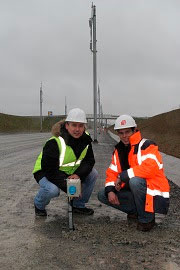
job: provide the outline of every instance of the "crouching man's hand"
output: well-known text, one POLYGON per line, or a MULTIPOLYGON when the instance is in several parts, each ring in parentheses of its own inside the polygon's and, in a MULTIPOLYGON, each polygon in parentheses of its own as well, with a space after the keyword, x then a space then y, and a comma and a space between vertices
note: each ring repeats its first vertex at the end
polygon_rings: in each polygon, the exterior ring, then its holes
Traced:
POLYGON ((115 183, 115 188, 117 191, 121 191, 119 190, 126 184, 122 183, 120 176, 119 178, 119 175, 115 183))
POLYGON ((68 179, 79 179, 79 176, 75 174, 73 174, 69 176, 68 179))
POLYGON ((112 191, 108 193, 108 199, 110 203, 116 205, 120 205, 120 203, 117 196, 114 192, 113 193, 112 191))

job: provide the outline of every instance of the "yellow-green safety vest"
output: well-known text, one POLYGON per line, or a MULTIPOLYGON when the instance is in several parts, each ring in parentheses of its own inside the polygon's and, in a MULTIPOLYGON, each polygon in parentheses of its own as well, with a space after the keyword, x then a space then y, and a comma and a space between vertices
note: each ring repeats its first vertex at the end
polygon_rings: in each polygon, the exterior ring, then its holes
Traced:
MULTIPOLYGON (((69 175, 73 174, 80 165, 83 159, 85 158, 89 145, 87 145, 83 151, 81 153, 80 157, 77 159, 72 148, 66 144, 64 140, 61 136, 57 137, 54 136, 49 139, 50 140, 55 139, 57 143, 59 150, 60 155, 59 160, 59 170, 63 171, 67 174, 69 175)), ((42 152, 41 152, 38 157, 35 163, 35 165, 33 170, 33 174, 41 170, 41 164, 42 156, 42 152)))

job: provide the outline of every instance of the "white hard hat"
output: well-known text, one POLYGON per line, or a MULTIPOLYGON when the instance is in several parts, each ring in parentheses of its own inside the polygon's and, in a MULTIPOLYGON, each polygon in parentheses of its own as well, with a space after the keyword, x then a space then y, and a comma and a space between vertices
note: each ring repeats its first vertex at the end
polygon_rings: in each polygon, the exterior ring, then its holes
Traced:
POLYGON ((126 128, 137 127, 137 125, 134 119, 129 115, 122 115, 118 117, 115 122, 114 130, 122 129, 126 128))
POLYGON ((87 123, 86 116, 84 111, 78 108, 73 108, 75 109, 70 110, 65 121, 68 122, 74 122, 85 123, 83 124, 87 123))

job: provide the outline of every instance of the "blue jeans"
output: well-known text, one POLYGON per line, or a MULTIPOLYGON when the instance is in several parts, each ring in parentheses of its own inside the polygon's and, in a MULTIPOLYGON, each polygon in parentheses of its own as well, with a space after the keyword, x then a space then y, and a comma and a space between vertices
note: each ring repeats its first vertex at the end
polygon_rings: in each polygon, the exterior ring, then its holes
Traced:
POLYGON ((108 199, 105 194, 105 188, 99 191, 98 196, 99 201, 107 205, 115 208, 124 212, 128 214, 137 214, 138 216, 138 220, 143 223, 147 223, 153 220, 155 216, 155 214, 154 213, 146 212, 145 209, 146 189, 147 189, 146 182, 143 178, 135 177, 134 177, 129 180, 129 184, 130 190, 123 190, 123 189, 116 193, 118 197, 120 204, 121 205, 114 205, 110 203, 109 203, 108 199))
MULTIPOLYGON (((46 205, 48 205, 51 199, 60 195, 60 190, 56 185, 49 181, 48 180, 46 177, 43 177, 39 182, 40 188, 37 194, 34 199, 34 203, 38 209, 43 210, 45 209, 46 205)), ((93 190, 97 177, 97 171, 93 168, 91 172, 85 179, 82 183, 82 196, 79 198, 74 198, 73 202, 73 206, 76 207, 84 208, 86 203, 88 202, 93 190)))

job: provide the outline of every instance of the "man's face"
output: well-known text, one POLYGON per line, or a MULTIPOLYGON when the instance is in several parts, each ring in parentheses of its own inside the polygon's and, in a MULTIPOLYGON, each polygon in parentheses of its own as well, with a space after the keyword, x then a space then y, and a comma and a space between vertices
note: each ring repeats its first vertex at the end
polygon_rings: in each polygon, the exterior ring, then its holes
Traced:
POLYGON ((126 129, 121 129, 117 130, 118 136, 119 136, 121 141, 126 145, 127 145, 129 144, 129 140, 130 136, 135 132, 130 128, 124 128, 126 129))
POLYGON ((77 139, 80 138, 85 130, 85 125, 84 123, 74 122, 67 122, 65 126, 67 130, 72 137, 77 139))

